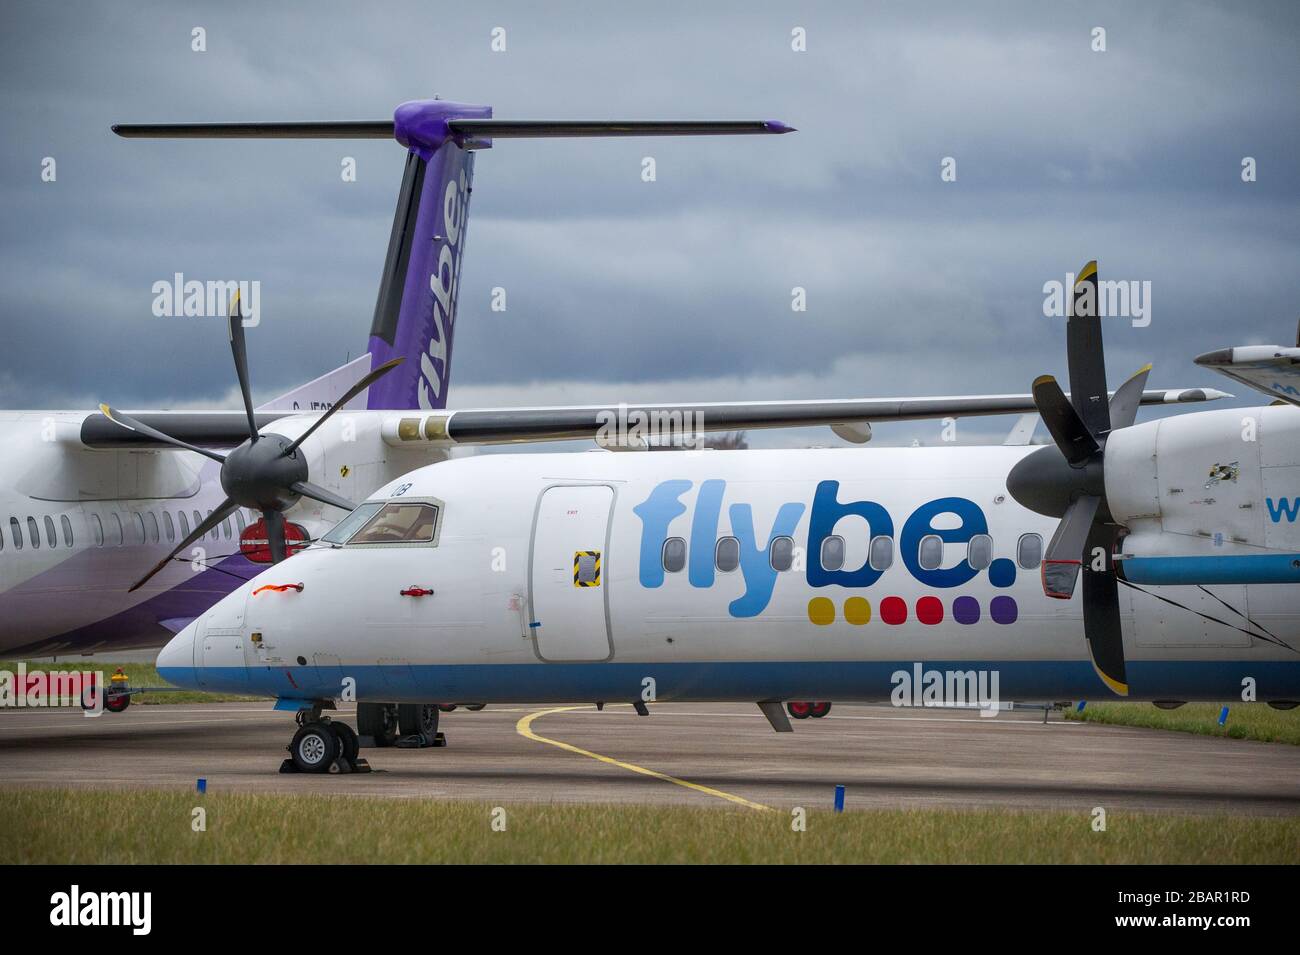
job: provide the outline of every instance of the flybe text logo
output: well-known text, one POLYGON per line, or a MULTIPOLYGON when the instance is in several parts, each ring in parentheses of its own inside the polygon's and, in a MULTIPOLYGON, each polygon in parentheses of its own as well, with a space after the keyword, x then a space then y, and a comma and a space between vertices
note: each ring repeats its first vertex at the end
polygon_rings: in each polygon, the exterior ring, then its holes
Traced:
MULTIPOLYGON (((876 583, 884 572, 865 561, 857 568, 824 569, 819 557, 823 544, 843 518, 858 517, 869 527, 868 538, 895 537, 894 519, 882 504, 868 500, 840 501, 840 482, 826 479, 817 485, 810 506, 797 500, 780 504, 770 527, 757 527, 751 503, 733 502, 726 509, 731 534, 739 543, 739 566, 745 587, 744 593, 728 605, 731 616, 743 618, 756 616, 768 606, 778 577, 769 554, 774 540, 794 536, 808 510, 805 577, 809 587, 867 588, 876 583)), ((666 581, 663 552, 672 522, 688 512, 688 500, 695 508, 690 516, 687 577, 691 587, 712 588, 716 578, 715 554, 727 483, 719 479, 704 480, 697 488, 691 480, 677 479, 659 483, 644 501, 632 508, 642 523, 639 557, 639 582, 645 588, 658 588, 666 581)), ((984 572, 995 587, 1008 587, 1016 580, 1015 562, 1005 558, 993 560, 986 569, 977 569, 965 560, 952 567, 921 567, 920 543, 924 537, 936 536, 945 544, 964 544, 988 531, 986 516, 976 503, 961 497, 943 497, 922 504, 907 517, 896 537, 899 558, 909 573, 924 586, 940 589, 960 587, 984 572)), ((952 606, 957 622, 971 622, 972 598, 959 596, 952 606)), ((1011 597, 994 598, 993 617, 1003 608, 1001 622, 1011 622, 1016 615, 1011 597)), ((901 598, 887 597, 881 604, 882 620, 896 615, 895 603, 901 598)), ((927 597, 920 602, 930 609, 937 598, 927 597)), ((926 617, 918 604, 918 619, 926 617)), ((974 618, 978 620, 978 604, 974 606, 974 618)))
MULTIPOLYGON (((455 320, 459 272, 464 249, 464 233, 469 195, 469 158, 465 157, 458 175, 449 176, 442 198, 441 207, 441 225, 434 237, 437 248, 437 260, 429 273, 429 287, 433 297, 428 331, 430 336, 427 346, 420 356, 420 377, 418 399, 420 408, 426 410, 444 407, 449 355, 455 320)), ((441 161, 452 162, 454 157, 448 156, 441 161)))

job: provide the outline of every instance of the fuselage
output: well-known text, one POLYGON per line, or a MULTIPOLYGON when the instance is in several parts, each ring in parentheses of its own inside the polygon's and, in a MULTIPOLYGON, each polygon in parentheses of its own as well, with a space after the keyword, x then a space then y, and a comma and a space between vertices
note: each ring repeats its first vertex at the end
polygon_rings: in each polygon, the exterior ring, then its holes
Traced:
MULTIPOLYGON (((130 588, 226 499, 217 463, 192 452, 172 450, 99 450, 83 447, 80 438, 85 411, 0 411, 0 564, 0 654, 76 654, 163 646, 174 634, 260 570, 241 554, 240 534, 260 516, 241 508, 138 590, 130 588)), ((378 437, 383 414, 342 412, 304 446, 317 481, 354 500, 432 455, 427 451, 415 454, 387 448, 378 437)), ((333 525, 342 512, 302 499, 285 516, 313 535, 333 525)), ((280 419, 277 431, 295 436, 315 418, 314 413, 280 419)))
MULTIPOLYGON (((339 697, 386 701, 889 699, 901 672, 951 671, 995 674, 1002 699, 1099 699, 1113 695, 1093 670, 1083 632, 1080 602, 1047 599, 1040 583, 1038 560, 1057 523, 1018 505, 1006 491, 1006 474, 1032 447, 939 448, 494 455, 442 462, 413 472, 378 490, 370 501, 429 505, 438 511, 434 540, 315 545, 240 587, 173 640, 158 658, 160 671, 177 685, 260 692, 293 699, 339 697)), ((1120 590, 1131 697, 1141 699, 1237 699, 1248 680, 1260 700, 1300 699, 1300 659, 1291 651, 1196 614, 1207 598, 1194 586, 1120 590), (1157 592, 1192 609, 1180 610, 1152 595, 1157 592)), ((1300 604, 1291 585, 1213 585, 1206 590, 1294 646, 1300 638, 1300 604)))

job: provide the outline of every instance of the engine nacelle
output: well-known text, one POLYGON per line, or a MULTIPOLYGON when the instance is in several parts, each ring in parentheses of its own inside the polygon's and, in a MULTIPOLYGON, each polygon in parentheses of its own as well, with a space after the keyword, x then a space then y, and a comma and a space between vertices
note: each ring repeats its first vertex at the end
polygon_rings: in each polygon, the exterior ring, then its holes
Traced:
POLYGON ((1105 453, 1105 488, 1111 516, 1130 531, 1122 543, 1122 574, 1132 582, 1153 584, 1266 583, 1300 582, 1300 407, 1280 406, 1201 412, 1147 422, 1117 431, 1108 438, 1105 453))

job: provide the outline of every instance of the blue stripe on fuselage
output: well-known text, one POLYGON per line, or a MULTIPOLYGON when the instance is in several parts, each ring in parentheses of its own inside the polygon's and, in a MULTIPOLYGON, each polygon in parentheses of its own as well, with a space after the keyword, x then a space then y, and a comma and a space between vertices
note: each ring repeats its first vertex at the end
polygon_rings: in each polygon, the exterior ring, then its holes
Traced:
MULTIPOLYGON (((659 701, 748 701, 771 699, 887 700, 893 687, 892 675, 899 670, 911 671, 915 661, 888 661, 645 663, 569 663, 239 668, 203 668, 203 686, 196 684, 194 667, 160 669, 163 678, 179 686, 299 699, 338 696, 344 677, 355 680, 358 700, 394 702, 523 702, 630 701, 641 698, 644 678, 653 677, 659 701)), ((1128 661, 1127 670, 1132 699, 1239 700, 1245 677, 1256 681, 1258 699, 1300 699, 1300 661, 1128 661)), ((926 661, 925 670, 998 671, 1001 700, 1066 700, 1115 698, 1087 661, 926 661)))

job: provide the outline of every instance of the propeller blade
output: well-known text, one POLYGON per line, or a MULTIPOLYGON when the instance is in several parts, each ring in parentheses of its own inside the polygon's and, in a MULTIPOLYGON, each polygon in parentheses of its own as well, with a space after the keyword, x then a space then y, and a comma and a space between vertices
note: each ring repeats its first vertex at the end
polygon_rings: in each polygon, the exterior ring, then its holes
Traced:
POLYGON ((301 496, 348 511, 355 510, 356 505, 344 498, 324 488, 307 481, 299 481, 290 485, 290 489, 301 496))
POLYGON ((1134 422, 1137 411, 1141 403, 1144 387, 1152 365, 1148 363, 1119 387, 1111 398, 1109 407, 1111 429, 1116 430, 1131 426, 1134 422))
POLYGON ((178 555, 210 532, 239 507, 235 502, 228 498, 203 521, 163 559, 138 581, 129 588, 128 592, 133 592, 142 586, 178 555))
POLYGON ((1106 556, 1106 570, 1093 571, 1089 560, 1082 569, 1082 590, 1084 627, 1092 663, 1098 675, 1109 688, 1118 695, 1127 696, 1129 691, 1127 682, 1117 582, 1113 567, 1113 554, 1118 532, 1116 528, 1106 525, 1095 525, 1086 545, 1089 554, 1099 547, 1104 549, 1106 556))
POLYGON ((1073 594, 1083 560, 1087 556, 1085 550, 1101 500, 1098 496, 1083 494, 1074 499, 1067 508, 1047 548, 1041 570, 1043 590, 1046 596, 1061 599, 1070 599, 1073 594))
POLYGON ((247 356, 240 293, 237 289, 231 300, 229 315, 229 337, 237 376, 248 421, 251 443, 256 443, 259 437, 252 400, 247 362, 247 356))
POLYGON ((283 456, 289 456, 312 434, 324 424, 329 417, 338 411, 376 380, 403 362, 403 358, 397 357, 375 368, 355 384, 301 435, 285 449, 283 456))
POLYGON ((283 516, 279 511, 267 510, 262 512, 262 514, 267 532, 267 538, 273 564, 282 561, 287 557, 283 516))
POLYGON ((1045 375, 1034 380, 1032 387, 1034 402, 1044 423, 1069 464, 1074 467, 1081 466, 1100 450, 1099 445, 1074 407, 1066 397, 1053 376, 1045 375))
POLYGON ((1076 278, 1070 315, 1067 322, 1067 355, 1071 400, 1076 411, 1089 432, 1094 435, 1104 434, 1111 429, 1109 411, 1098 290, 1097 264, 1095 260, 1086 264, 1076 278))
POLYGON ((225 456, 215 451, 199 447, 167 435, 133 418, 115 410, 106 404, 100 404, 100 412, 112 422, 128 430, 136 432, 161 442, 202 455, 218 462, 224 463, 225 456))

